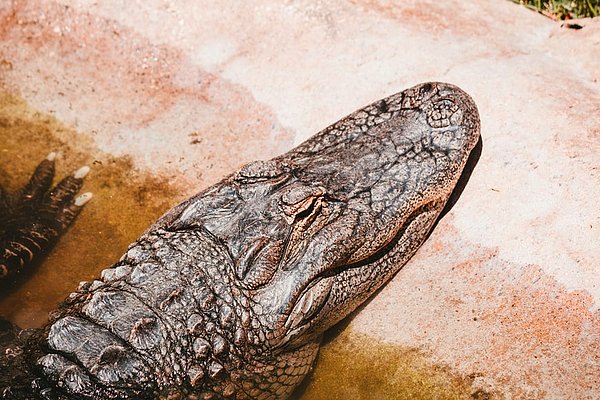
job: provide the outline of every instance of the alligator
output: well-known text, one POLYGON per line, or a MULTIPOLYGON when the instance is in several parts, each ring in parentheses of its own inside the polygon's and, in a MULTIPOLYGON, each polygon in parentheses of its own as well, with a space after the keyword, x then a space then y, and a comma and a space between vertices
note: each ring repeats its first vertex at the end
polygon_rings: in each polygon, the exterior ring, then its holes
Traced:
MULTIPOLYGON (((131 245, 121 259, 92 282, 83 282, 51 315, 44 328, 21 330, 5 321, 0 360, 0 399, 286 399, 312 369, 324 332, 349 315, 401 269, 428 236, 456 186, 471 152, 480 140, 478 111, 472 99, 460 89, 447 83, 424 83, 370 104, 335 123, 288 152, 271 160, 252 162, 212 186, 169 210, 131 245)), ((78 212, 82 201, 72 200, 79 183, 71 188, 58 224, 60 228, 78 212)))
POLYGON ((92 194, 88 192, 76 197, 83 184, 83 180, 89 171, 89 167, 85 166, 63 179, 53 189, 51 186, 55 172, 55 164, 56 152, 51 152, 37 167, 27 184, 15 193, 10 193, 0 188, 0 249, 4 249, 0 257, 0 281, 4 287, 16 281, 22 276, 28 274, 29 270, 43 258, 73 221, 82 209, 83 205, 91 199, 92 194))

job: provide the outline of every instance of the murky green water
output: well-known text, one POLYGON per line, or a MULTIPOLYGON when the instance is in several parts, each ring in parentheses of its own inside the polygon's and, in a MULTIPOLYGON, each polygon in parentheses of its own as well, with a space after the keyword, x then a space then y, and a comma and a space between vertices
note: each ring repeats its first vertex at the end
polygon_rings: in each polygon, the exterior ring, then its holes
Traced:
MULTIPOLYGON (((94 192, 94 197, 56 247, 30 278, 10 293, 0 293, 0 313, 23 327, 41 326, 46 320, 46 315, 82 281, 96 278, 102 269, 110 265, 122 255, 128 244, 135 240, 149 225, 165 211, 182 200, 178 190, 162 178, 136 173, 128 159, 112 157, 99 151, 88 138, 64 126, 50 116, 36 112, 19 99, 0 90, 0 185, 14 190, 25 182, 37 164, 51 151, 58 151, 57 174, 59 178, 86 164, 92 166, 83 190, 94 192)), ((461 379, 447 370, 427 363, 418 353, 375 342, 371 339, 354 334, 348 329, 328 335, 313 373, 295 395, 295 399, 468 399, 469 379, 461 379)))

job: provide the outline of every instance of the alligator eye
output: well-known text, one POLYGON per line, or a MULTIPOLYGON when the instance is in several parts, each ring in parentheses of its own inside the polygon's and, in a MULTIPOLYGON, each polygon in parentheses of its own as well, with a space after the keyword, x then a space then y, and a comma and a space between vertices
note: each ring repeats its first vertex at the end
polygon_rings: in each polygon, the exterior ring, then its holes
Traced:
POLYGON ((236 261, 235 270, 236 268, 236 275, 244 287, 251 289, 255 289, 269 282, 276 270, 283 252, 284 244, 284 240, 275 240, 265 237, 261 237, 249 246, 236 261))

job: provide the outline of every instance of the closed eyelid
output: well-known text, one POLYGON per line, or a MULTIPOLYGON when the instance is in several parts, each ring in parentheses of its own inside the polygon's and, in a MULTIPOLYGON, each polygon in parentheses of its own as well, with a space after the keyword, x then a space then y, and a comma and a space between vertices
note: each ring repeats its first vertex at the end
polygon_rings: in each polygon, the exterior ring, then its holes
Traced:
POLYGON ((272 240, 267 237, 261 237, 251 244, 243 253, 243 257, 236 261, 236 274, 241 283, 248 289, 256 289, 268 283, 272 278, 278 268, 285 244, 285 240, 272 240))

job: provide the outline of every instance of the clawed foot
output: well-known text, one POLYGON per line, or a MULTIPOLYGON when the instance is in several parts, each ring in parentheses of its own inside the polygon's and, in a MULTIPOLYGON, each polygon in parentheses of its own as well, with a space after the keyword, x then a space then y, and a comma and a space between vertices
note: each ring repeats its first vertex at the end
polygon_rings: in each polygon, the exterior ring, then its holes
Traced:
POLYGON ((89 171, 89 167, 85 166, 65 178, 52 189, 51 186, 55 171, 55 153, 51 153, 38 166, 27 184, 20 190, 13 194, 5 193, 0 187, 0 281, 14 277, 28 270, 28 266, 36 262, 51 249, 59 237, 67 228, 79 213, 86 202, 93 196, 90 192, 76 196, 83 184, 83 179, 89 171))

